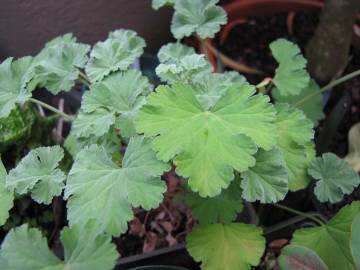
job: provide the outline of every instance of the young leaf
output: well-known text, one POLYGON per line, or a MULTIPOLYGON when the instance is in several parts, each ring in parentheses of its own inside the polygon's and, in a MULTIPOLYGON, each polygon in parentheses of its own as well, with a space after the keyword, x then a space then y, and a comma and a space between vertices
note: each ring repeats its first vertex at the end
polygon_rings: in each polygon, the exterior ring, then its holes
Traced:
POLYGON ((52 253, 47 244, 47 240, 43 237, 38 229, 34 228, 29 228, 27 224, 21 226, 11 230, 6 237, 2 244, 0 252, 0 256, 7 269, 16 270, 33 270, 37 269, 56 270, 70 269, 79 270, 96 270, 100 269, 109 270, 113 269, 116 260, 118 256, 115 247, 111 242, 111 237, 98 233, 92 222, 83 227, 75 226, 68 228, 64 228, 60 238, 64 248, 64 261, 62 261, 52 253))
POLYGON ((197 220, 202 224, 210 224, 219 222, 224 223, 230 223, 236 219, 237 213, 241 212, 243 207, 241 197, 241 192, 238 181, 233 181, 229 187, 221 192, 221 194, 215 197, 209 198, 204 198, 200 197, 197 193, 190 192, 186 196, 186 204, 191 208, 193 217, 197 220))
POLYGON ((246 200, 252 202, 258 200, 262 203, 272 203, 283 200, 288 191, 288 176, 281 152, 276 147, 269 151, 267 151, 260 149, 255 156, 256 162, 255 166, 250 168, 242 174, 241 188, 243 189, 242 197, 246 200))
POLYGON ((90 55, 90 60, 86 66, 86 72, 91 82, 96 82, 101 80, 112 72, 120 70, 124 71, 128 69, 131 64, 143 53, 143 49, 145 46, 145 42, 142 38, 138 36, 136 32, 129 30, 120 29, 110 33, 108 39, 103 42, 98 42, 93 48, 90 55))
POLYGON ((317 158, 311 162, 308 171, 311 176, 315 179, 318 180, 314 189, 314 192, 317 198, 321 202, 329 202, 333 203, 341 201, 346 194, 350 194, 360 183, 360 179, 358 175, 346 161, 342 160, 335 155, 331 153, 326 153, 321 156, 317 158))
POLYGON ((312 250, 303 246, 289 245, 282 249, 281 254, 278 259, 280 269, 285 270, 328 270, 328 268, 319 256, 312 250))
POLYGON ((356 123, 358 124, 353 125, 350 130, 348 134, 348 153, 344 159, 351 165, 356 172, 360 172, 360 123, 356 123))
POLYGON ((199 0, 195 1, 191 0, 180 0, 175 2, 175 13, 174 13, 171 25, 171 31, 175 38, 179 39, 190 36, 191 34, 196 33, 199 37, 203 39, 208 38, 213 38, 218 31, 220 30, 220 26, 226 24, 227 20, 226 12, 221 7, 217 6, 218 0, 199 0))
POLYGON ((152 0, 152 8, 156 10, 157 10, 162 7, 165 6, 172 6, 174 5, 176 0, 152 0))
POLYGON ((291 244, 308 247, 317 253, 329 268, 329 270, 336 270, 340 269, 345 270, 354 270, 355 267, 351 253, 350 247, 351 227, 354 219, 357 214, 360 213, 360 201, 356 201, 344 207, 326 224, 318 227, 299 229, 294 233, 291 244))
POLYGON ((129 70, 124 72, 117 72, 109 76, 102 81, 91 86, 89 91, 84 94, 80 113, 74 122, 73 129, 74 134, 79 137, 89 137, 90 135, 101 136, 107 133, 111 125, 115 123, 117 115, 120 115, 116 126, 121 129, 121 134, 125 137, 129 137, 135 134, 135 130, 133 122, 140 108, 144 102, 144 95, 146 95, 151 91, 151 87, 147 78, 141 75, 140 71, 134 70, 129 70))
POLYGON ((34 78, 31 84, 47 88, 52 94, 57 94, 61 91, 70 91, 74 85, 76 80, 79 76, 79 68, 84 68, 88 60, 88 56, 87 55, 90 50, 90 46, 88 45, 76 42, 76 38, 71 34, 66 34, 66 35, 58 37, 46 44, 45 48, 35 57, 32 67, 35 73, 34 78))
POLYGON ((301 54, 299 47, 295 44, 291 42, 284 39, 278 39, 270 44, 270 48, 273 55, 276 60, 279 64, 274 77, 273 82, 277 88, 278 93, 283 96, 294 95, 299 95, 304 88, 308 86, 310 79, 309 75, 305 69, 307 61, 301 54))
POLYGON ((358 213, 354 219, 351 228, 351 236, 350 245, 353 258, 355 263, 356 269, 360 269, 360 224, 360 213, 358 213))
POLYGON ((7 173, 5 168, 0 158, 0 226, 4 225, 9 216, 9 210, 13 207, 13 203, 14 197, 13 192, 9 191, 6 187, 5 184, 5 180, 7 173))
POLYGON ((199 225, 195 226, 192 232, 188 235, 186 240, 187 244, 187 249, 192 257, 198 262, 202 262, 201 267, 204 270, 235 270, 250 270, 251 266, 255 266, 259 263, 265 248, 265 241, 261 229, 253 225, 237 223, 233 223, 229 224, 225 224, 199 225))
POLYGON ((53 197, 61 194, 64 186, 65 175, 58 167, 59 163, 63 158, 64 154, 62 148, 59 146, 54 146, 50 147, 41 147, 30 151, 20 162, 15 168, 11 170, 6 178, 6 187, 14 191, 19 194, 23 194, 31 192, 31 197, 36 201, 40 203, 49 204, 51 203, 53 197))
POLYGON ((130 141, 123 160, 121 168, 114 164, 103 147, 95 145, 85 148, 77 154, 76 159, 70 172, 65 190, 65 198, 69 198, 67 207, 68 209, 68 217, 70 224, 85 224, 88 220, 93 219, 101 220, 101 229, 112 235, 119 235, 127 230, 127 222, 133 218, 132 207, 141 207, 148 209, 158 206, 162 199, 162 194, 166 189, 165 183, 161 181, 159 176, 165 171, 169 169, 168 165, 156 159, 155 154, 151 149, 149 140, 142 137, 132 137, 130 141))
POLYGON ((300 94, 296 95, 292 95, 282 96, 278 90, 276 89, 272 91, 272 95, 277 102, 288 103, 299 109, 301 109, 307 117, 313 122, 314 126, 316 126, 319 120, 323 118, 324 114, 323 113, 322 96, 319 94, 311 97, 311 98, 305 100, 303 99, 307 97, 315 92, 321 90, 314 80, 311 80, 308 86, 301 90, 300 94), (301 104, 297 105, 298 102, 304 100, 301 104))
POLYGON ((255 88, 246 83, 229 87, 227 91, 211 110, 204 110, 196 98, 193 89, 189 86, 182 84, 175 84, 172 88, 163 86, 158 87, 156 93, 150 94, 147 103, 140 110, 139 117, 136 123, 137 131, 149 137, 156 136, 153 143, 153 147, 159 159, 166 161, 173 159, 177 167, 176 170, 178 174, 189 178, 189 185, 192 190, 199 193, 202 197, 219 195, 222 188, 227 188, 234 177, 233 170, 241 172, 246 170, 251 166, 255 165, 255 160, 252 155, 257 151, 257 146, 267 149, 271 149, 275 142, 273 121, 275 120, 275 112, 269 101, 268 97, 261 95, 254 95, 255 88))
POLYGON ((27 90, 27 84, 31 77, 29 74, 29 68, 32 62, 32 57, 24 57, 14 61, 13 58, 8 58, 0 64, 0 118, 7 117, 10 113, 16 106, 16 104, 24 104, 31 96, 30 91, 31 89, 27 90))
POLYGON ((292 192, 306 187, 310 181, 307 174, 308 158, 308 154, 312 152, 311 149, 312 140, 314 133, 311 121, 306 118, 300 110, 292 108, 287 104, 282 104, 280 103, 275 106, 277 110, 276 130, 277 136, 277 144, 285 162, 287 169, 289 180, 289 188, 292 192))
POLYGON ((161 47, 157 55, 160 62, 163 63, 179 63, 180 61, 183 57, 191 55, 196 54, 195 49, 192 47, 187 46, 178 42, 176 43, 168 43, 168 44, 161 47))

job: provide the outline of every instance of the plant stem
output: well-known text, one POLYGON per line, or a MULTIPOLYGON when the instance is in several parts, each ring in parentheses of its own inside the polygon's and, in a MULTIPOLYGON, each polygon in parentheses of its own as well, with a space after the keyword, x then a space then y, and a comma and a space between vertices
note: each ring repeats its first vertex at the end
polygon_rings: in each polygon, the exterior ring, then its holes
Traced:
POLYGON ((65 119, 66 120, 71 122, 75 119, 71 116, 63 112, 48 104, 36 99, 32 98, 30 98, 29 101, 35 104, 37 104, 59 115, 65 119))
POLYGON ((88 78, 85 73, 83 73, 80 69, 79 71, 79 78, 78 78, 80 82, 81 82, 88 87, 90 86, 90 82, 88 78))
POLYGON ((274 225, 270 227, 265 228, 264 231, 264 235, 266 235, 282 229, 299 222, 307 218, 303 216, 296 216, 294 217, 289 219, 274 225))
POLYGON ((336 80, 330 82, 330 83, 323 87, 318 91, 316 91, 300 100, 296 103, 294 105, 295 107, 300 105, 304 103, 308 100, 315 96, 316 96, 338 85, 342 83, 359 75, 360 75, 360 70, 357 70, 342 77, 336 80))
POLYGON ((289 207, 284 205, 274 203, 273 205, 279 208, 292 213, 310 219, 315 222, 319 224, 320 225, 324 225, 324 223, 319 219, 308 213, 305 213, 289 207))

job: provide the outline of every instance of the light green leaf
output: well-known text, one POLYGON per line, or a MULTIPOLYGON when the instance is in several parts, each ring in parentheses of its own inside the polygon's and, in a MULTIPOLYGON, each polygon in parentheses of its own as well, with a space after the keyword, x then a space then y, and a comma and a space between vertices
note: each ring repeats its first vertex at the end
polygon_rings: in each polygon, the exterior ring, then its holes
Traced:
POLYGON ((169 43, 161 47, 157 55, 160 62, 163 63, 179 63, 180 61, 183 57, 191 55, 196 54, 195 49, 192 47, 187 46, 178 42, 176 43, 169 43))
POLYGON ((192 212, 192 216, 202 224, 208 224, 220 222, 223 223, 230 223, 236 219, 238 213, 242 211, 243 207, 241 197, 241 192, 238 181, 234 180, 228 188, 222 191, 220 195, 210 198, 202 198, 196 193, 190 191, 186 196, 186 204, 191 208, 192 212))
POLYGON ((283 96, 294 95, 299 95, 303 89, 309 85, 310 79, 309 75, 305 69, 307 61, 301 54, 299 47, 295 44, 285 39, 278 39, 271 43, 270 46, 271 51, 274 57, 279 64, 278 68, 276 70, 275 77, 273 78, 273 82, 277 88, 279 94, 283 96))
POLYGON ((165 6, 172 6, 174 5, 176 0, 152 0, 152 8, 156 10, 157 10, 162 7, 165 6))
POLYGON ((356 269, 360 269, 360 236, 359 238, 360 232, 360 213, 358 213, 354 219, 351 228, 351 236, 350 245, 352 254, 356 267, 356 269))
POLYGON ((356 172, 360 172, 360 123, 356 123, 358 124, 353 125, 350 130, 348 134, 348 153, 344 159, 351 165, 356 172))
POLYGON ((141 108, 136 126, 139 133, 143 133, 148 137, 156 136, 153 143, 153 148, 157 153, 157 157, 162 160, 167 161, 174 159, 177 173, 182 176, 189 177, 189 185, 192 190, 199 193, 202 197, 219 195, 222 188, 227 188, 234 177, 234 169, 241 172, 256 164, 253 155, 257 150, 257 146, 267 149, 271 149, 275 142, 275 132, 273 122, 275 118, 275 112, 267 96, 255 95, 255 88, 247 83, 231 86, 211 110, 204 110, 196 98, 193 90, 189 85, 175 84, 172 88, 163 86, 158 87, 156 92, 149 95, 146 105, 141 108))
POLYGON ((312 126, 312 122, 306 118, 304 114, 299 109, 291 108, 288 104, 276 103, 277 115, 276 126, 277 140, 277 144, 285 162, 289 179, 289 188, 292 192, 306 187, 310 181, 310 180, 307 174, 307 169, 309 161, 308 158, 308 152, 311 151, 312 140, 314 133, 312 126))
POLYGON ((319 120, 323 118, 324 115, 322 109, 323 107, 322 102, 322 98, 321 94, 313 96, 310 98, 305 100, 305 98, 311 95, 320 90, 319 86, 318 86, 314 80, 311 80, 308 86, 301 90, 300 94, 296 95, 292 95, 282 96, 278 90, 276 89, 271 92, 276 101, 279 102, 288 103, 299 109, 301 109, 308 118, 313 122, 315 126, 317 125, 319 120), (302 102, 299 104, 297 103, 302 102))
POLYGON ((303 246, 289 245, 281 249, 281 254, 278 259, 279 265, 281 270, 328 270, 328 268, 319 256, 312 250, 303 246))
POLYGON ((41 147, 30 151, 20 162, 15 168, 11 170, 6 178, 6 187, 14 191, 19 194, 25 194, 31 191, 31 197, 36 201, 40 203, 49 204, 51 203, 53 197, 60 195, 64 186, 65 175, 58 167, 59 163, 62 159, 64 155, 62 148, 59 146, 54 146, 50 147, 41 147))
POLYGON ((35 228, 29 228, 27 224, 21 226, 11 230, 6 237, 1 247, 0 256, 3 261, 6 265, 5 269, 18 270, 63 270, 67 269, 78 270, 96 270, 100 269, 107 270, 111 270, 115 266, 115 262, 118 256, 115 246, 111 242, 111 237, 97 233, 92 222, 83 227, 75 226, 71 228, 64 228, 60 238, 64 248, 65 257, 63 261, 56 257, 48 247, 46 238, 44 238, 39 230, 35 228))
POLYGON ((108 39, 103 42, 98 42, 93 48, 90 55, 90 60, 86 66, 86 72, 91 82, 101 81, 105 77, 111 73, 119 70, 126 71, 143 52, 143 48, 145 47, 145 40, 139 37, 135 31, 120 29, 110 33, 108 39))
POLYGON ((191 0, 180 0, 175 2, 175 13, 174 13, 171 25, 171 31, 175 38, 179 39, 190 36, 191 34, 196 33, 199 37, 203 39, 208 38, 213 38, 218 31, 220 30, 220 26, 226 24, 227 20, 226 12, 221 7, 217 6, 218 0, 199 0, 195 1, 191 0))
POLYGON ((77 154, 74 164, 69 174, 65 191, 65 198, 69 198, 67 207, 68 209, 68 217, 70 224, 85 224, 88 220, 93 219, 101 221, 99 225, 101 230, 104 230, 112 235, 119 235, 127 230, 127 222, 133 218, 132 207, 142 207, 146 209, 157 207, 163 198, 162 194, 166 189, 165 183, 161 181, 159 176, 165 171, 169 169, 168 165, 156 159, 155 154, 151 149, 149 140, 142 137, 132 137, 130 141, 123 160, 121 168, 114 164, 103 147, 95 145, 85 148, 77 154))
POLYGON ((7 173, 5 168, 0 158, 0 226, 4 225, 9 216, 9 210, 13 207, 13 203, 14 197, 13 192, 12 192, 6 188, 5 184, 5 180, 7 173))
POLYGON ((32 57, 24 57, 14 61, 13 58, 8 58, 0 64, 0 118, 7 117, 10 113, 16 106, 16 104, 24 104, 31 96, 31 91, 26 89, 28 81, 32 78, 29 74, 29 68, 32 62, 32 57))
POLYGON ((230 224, 223 224, 201 225, 195 226, 193 230, 188 236, 186 240, 187 244, 187 249, 192 257, 198 262, 202 262, 201 269, 206 270, 250 270, 252 266, 258 265, 265 249, 265 241, 261 229, 253 225, 237 223, 230 224))
POLYGON ((350 194, 360 183, 360 179, 358 175, 346 161, 342 160, 335 155, 331 153, 326 153, 321 156, 317 158, 311 162, 307 172, 315 179, 318 180, 314 189, 314 192, 317 198, 321 202, 329 202, 333 203, 341 201, 346 194, 350 194))
POLYGON ((351 227, 354 219, 357 214, 360 213, 360 202, 356 201, 351 204, 344 207, 326 224, 318 227, 299 229, 294 233, 291 243, 292 244, 308 247, 314 251, 319 255, 330 270, 354 270, 355 268, 354 262, 351 253, 350 247, 351 227))
POLYGON ((84 68, 88 60, 88 56, 87 55, 90 50, 90 46, 88 45, 76 42, 76 38, 71 34, 66 34, 66 35, 58 37, 46 44, 45 48, 35 57, 32 67, 34 70, 34 78, 31 85, 36 85, 47 88, 52 94, 57 94, 61 91, 70 91, 73 87, 77 78, 79 77, 79 68, 84 68))
POLYGON ((278 201, 283 200, 288 191, 288 177, 287 170, 281 153, 278 148, 274 148, 268 152, 261 149, 255 155, 256 162, 255 166, 250 168, 242 174, 241 188, 243 189, 242 197, 246 200, 252 202, 258 200, 262 203, 274 203, 278 201))

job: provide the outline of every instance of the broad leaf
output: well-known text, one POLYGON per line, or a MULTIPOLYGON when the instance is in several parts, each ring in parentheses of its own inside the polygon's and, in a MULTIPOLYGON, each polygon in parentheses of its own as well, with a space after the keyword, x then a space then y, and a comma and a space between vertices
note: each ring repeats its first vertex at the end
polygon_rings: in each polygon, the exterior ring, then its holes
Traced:
POLYGON ((288 191, 288 176, 285 164, 281 152, 276 148, 274 148, 268 152, 261 149, 255 155, 256 162, 255 166, 250 168, 242 174, 241 188, 243 189, 242 197, 246 200, 252 202, 258 200, 262 203, 272 203, 283 200, 288 191))
POLYGON ((152 8, 156 10, 157 10, 162 7, 167 5, 170 6, 174 5, 176 0, 152 0, 152 8))
POLYGON ((199 0, 195 1, 191 0, 180 0, 175 2, 175 12, 173 16, 171 27, 172 33, 176 39, 180 39, 184 37, 187 37, 194 33, 196 33, 199 37, 203 39, 208 38, 213 38, 218 31, 220 30, 220 26, 226 24, 227 20, 226 12, 220 7, 216 5, 219 0, 199 0))
POLYGON ((355 171, 359 172, 360 170, 360 123, 356 123, 358 124, 353 125, 350 130, 348 134, 348 153, 345 158, 345 162, 346 161, 352 166, 355 171))
POLYGON ((255 95, 255 88, 246 83, 230 87, 211 110, 204 110, 197 100, 193 89, 189 85, 177 84, 172 87, 160 86, 155 93, 150 94, 146 103, 140 111, 137 123, 137 131, 148 137, 156 136, 153 143, 153 147, 159 159, 166 161, 173 159, 176 166, 176 170, 179 175, 189 178, 189 185, 192 190, 199 193, 203 197, 220 195, 222 188, 227 188, 234 177, 234 169, 240 172, 244 171, 255 164, 254 154, 257 150, 257 146, 270 150, 275 143, 273 122, 275 118, 275 113, 267 96, 255 95))
POLYGON ((162 194, 166 189, 165 183, 161 181, 159 176, 165 171, 169 169, 168 165, 156 159, 155 154, 151 149, 149 140, 142 137, 133 137, 131 138, 122 163, 122 167, 118 167, 111 159, 103 147, 97 145, 93 145, 86 147, 78 153, 72 168, 69 174, 65 191, 65 198, 69 198, 67 207, 68 209, 68 217, 70 224, 84 224, 91 219, 95 219, 100 221, 100 229, 105 231, 112 235, 119 235, 127 230, 127 222, 133 218, 132 207, 142 207, 146 209, 157 207, 163 198, 162 194))
POLYGON ((278 39, 270 44, 270 48, 274 57, 279 64, 274 77, 273 82, 277 88, 275 91, 279 91, 279 94, 283 96, 294 95, 299 95, 304 88, 307 87, 310 81, 310 77, 305 69, 307 61, 301 54, 299 47, 291 42, 284 39, 278 39))
POLYGON ((288 103, 299 109, 301 109, 308 118, 313 122, 315 126, 317 125, 319 120, 323 118, 324 114, 323 113, 322 97, 320 94, 310 97, 312 98, 306 98, 310 95, 314 95, 313 94, 321 89, 319 87, 314 80, 311 80, 308 86, 301 90, 300 94, 296 95, 292 95, 284 96, 280 95, 280 92, 276 89, 271 92, 276 101, 279 102, 288 103))
POLYGON ((58 167, 59 163, 63 158, 64 154, 62 148, 59 146, 54 146, 50 147, 41 147, 30 151, 20 162, 15 168, 11 170, 6 178, 6 187, 14 191, 19 194, 25 194, 31 191, 31 197, 36 201, 40 203, 49 204, 51 203, 53 197, 61 194, 64 186, 65 175, 58 167))
POLYGON ((157 55, 161 63, 179 63, 180 61, 183 57, 191 55, 196 54, 195 49, 192 47, 187 46, 178 42, 176 43, 168 43, 168 44, 161 47, 157 55))
POLYGON ((64 262, 54 255, 48 247, 46 238, 43 237, 38 229, 34 228, 29 228, 27 224, 21 226, 11 230, 6 237, 1 247, 0 256, 6 266, 5 269, 18 270, 63 270, 67 269, 80 270, 96 270, 101 269, 108 270, 113 269, 116 260, 118 256, 115 247, 111 242, 111 237, 97 233, 92 222, 83 227, 75 226, 71 228, 64 228, 60 238, 64 248, 64 262))
POLYGON ((10 113, 16 106, 16 104, 24 104, 31 96, 30 89, 28 90, 26 89, 28 81, 32 78, 29 74, 29 68, 32 62, 32 57, 25 57, 14 61, 13 58, 8 58, 0 64, 0 118, 7 117, 10 113))
POLYGON ((282 270, 328 270, 328 268, 319 256, 312 250, 308 248, 301 246, 292 245, 288 245, 282 249, 281 254, 278 259, 279 265, 282 270))
POLYGON ((314 135, 314 132, 312 128, 312 122, 306 118, 304 114, 300 110, 292 108, 287 104, 282 104, 280 103, 275 106, 277 110, 276 130, 277 136, 277 144, 285 162, 289 179, 289 188, 292 192, 306 187, 310 181, 307 172, 308 162, 309 164, 308 155, 313 151, 311 148, 312 143, 311 141, 314 135))
POLYGON ((354 219, 351 228, 351 236, 350 245, 353 258, 355 263, 356 269, 360 269, 360 224, 360 213, 358 213, 354 219))
POLYGON ((5 168, 0 158, 0 226, 4 225, 9 216, 9 210, 13 207, 13 203, 14 197, 13 192, 12 192, 6 188, 5 184, 5 180, 7 173, 5 168))
POLYGON ((76 42, 76 38, 71 35, 73 34, 67 34, 53 40, 46 44, 45 48, 35 57, 32 67, 35 74, 31 85, 36 85, 47 88, 51 93, 56 94, 62 91, 70 91, 73 87, 77 78, 79 77, 79 68, 84 68, 88 60, 88 56, 87 55, 90 50, 90 46, 88 45, 76 42))
POLYGON ((335 155, 331 153, 326 153, 321 156, 317 158, 311 162, 308 171, 311 176, 315 179, 318 180, 314 189, 314 192, 317 198, 321 202, 329 202, 333 203, 341 201, 346 194, 350 194, 360 183, 360 179, 358 175, 346 161, 342 160, 335 155))
POLYGON ((195 226, 193 230, 188 236, 186 240, 187 244, 187 249, 190 254, 197 262, 201 262, 201 269, 206 270, 250 270, 251 266, 255 266, 259 263, 265 248, 265 241, 261 229, 253 225, 237 223, 233 223, 225 225, 223 224, 201 225, 195 226))
POLYGON ((81 137, 89 137, 90 135, 101 136, 108 132, 110 126, 114 124, 118 115, 117 128, 121 128, 121 134, 127 138, 135 134, 134 121, 139 109, 144 102, 144 96, 148 94, 151 90, 150 84, 147 78, 141 75, 140 71, 134 70, 127 70, 129 71, 115 73, 109 76, 102 81, 91 86, 89 91, 84 94, 80 112, 77 118, 74 122, 73 129, 74 135, 81 137))
POLYGON ((112 72, 120 70, 127 70, 132 63, 143 53, 143 49, 145 46, 145 42, 142 38, 138 36, 136 32, 129 30, 120 29, 110 33, 108 39, 102 42, 98 42, 93 48, 90 55, 90 60, 86 66, 86 72, 91 82, 95 82, 100 81, 112 72))
POLYGON ((318 227, 300 229, 295 232, 292 239, 291 244, 303 246, 310 248, 318 254, 330 270, 354 270, 355 267, 350 248, 351 227, 354 219, 357 214, 360 213, 360 202, 356 201, 351 204, 344 207, 326 224, 318 227))
POLYGON ((210 198, 202 198, 196 193, 188 191, 190 192, 186 196, 186 204, 191 208, 192 212, 192 216, 202 224, 208 224, 220 222, 223 223, 230 223, 234 221, 238 213, 241 212, 243 207, 241 197, 241 192, 238 181, 233 181, 231 185, 226 189, 222 191, 220 195, 210 198))

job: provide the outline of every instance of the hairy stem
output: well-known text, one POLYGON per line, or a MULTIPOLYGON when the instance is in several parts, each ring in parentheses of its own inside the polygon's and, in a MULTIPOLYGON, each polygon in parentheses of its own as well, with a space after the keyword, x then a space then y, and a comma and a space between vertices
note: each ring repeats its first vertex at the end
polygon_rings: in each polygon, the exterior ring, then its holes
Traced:
POLYGON ((281 209, 292 213, 303 217, 311 220, 315 222, 320 225, 324 225, 324 223, 319 219, 315 217, 311 214, 302 212, 284 205, 279 204, 275 203, 273 205, 281 209))
POLYGON ((62 117, 66 120, 71 122, 72 121, 75 119, 71 116, 63 112, 48 104, 36 99, 32 98, 30 98, 29 101, 35 104, 37 104, 43 107, 44 108, 48 109, 48 110, 53 112, 62 117))

